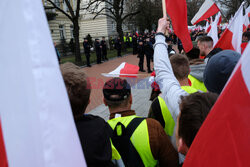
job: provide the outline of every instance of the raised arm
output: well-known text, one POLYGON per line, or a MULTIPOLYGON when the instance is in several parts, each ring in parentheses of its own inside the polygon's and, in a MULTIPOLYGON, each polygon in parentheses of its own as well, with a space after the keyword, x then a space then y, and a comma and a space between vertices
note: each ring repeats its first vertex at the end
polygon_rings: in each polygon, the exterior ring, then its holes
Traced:
POLYGON ((168 54, 167 47, 168 47, 165 41, 165 37, 164 35, 165 31, 169 28, 169 23, 166 18, 159 19, 157 32, 158 33, 155 38, 156 42, 154 46, 154 67, 156 74, 156 81, 159 85, 162 93, 162 97, 163 97, 172 115, 175 122, 179 113, 179 104, 180 96, 185 95, 186 95, 186 91, 182 90, 178 81, 175 77, 171 66, 168 54))

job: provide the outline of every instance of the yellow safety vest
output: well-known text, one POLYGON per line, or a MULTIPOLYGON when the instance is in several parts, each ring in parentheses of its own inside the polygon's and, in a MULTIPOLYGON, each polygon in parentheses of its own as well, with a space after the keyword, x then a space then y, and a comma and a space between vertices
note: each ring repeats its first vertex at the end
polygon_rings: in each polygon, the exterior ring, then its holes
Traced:
POLYGON ((126 36, 122 37, 124 38, 124 42, 126 42, 126 36))
POLYGON ((132 37, 129 37, 130 41, 131 43, 132 41, 132 37))
MULTIPOLYGON (((146 119, 141 122, 141 123, 136 129, 132 135, 130 139, 135 148, 140 156, 145 167, 152 167, 156 166, 158 161, 154 159, 153 154, 152 154, 149 140, 148 129, 146 119)), ((133 116, 120 117, 112 119, 108 121, 109 124, 112 128, 114 130, 118 122, 122 123, 126 128, 132 120, 138 116, 133 115, 133 116)), ((115 159, 120 159, 120 156, 118 152, 112 144, 112 158, 115 159)))
MULTIPOLYGON (((165 102, 163 98, 159 96, 158 97, 159 102, 161 110, 161 111, 165 124, 165 125, 164 129, 167 135, 172 136, 174 131, 175 123, 175 122, 165 102)), ((190 94, 197 92, 198 90, 189 86, 182 86, 181 88, 185 91, 190 94)))
POLYGON ((190 80, 192 84, 191 87, 192 87, 203 92, 207 92, 207 90, 203 82, 200 81, 191 75, 188 75, 188 77, 190 80))

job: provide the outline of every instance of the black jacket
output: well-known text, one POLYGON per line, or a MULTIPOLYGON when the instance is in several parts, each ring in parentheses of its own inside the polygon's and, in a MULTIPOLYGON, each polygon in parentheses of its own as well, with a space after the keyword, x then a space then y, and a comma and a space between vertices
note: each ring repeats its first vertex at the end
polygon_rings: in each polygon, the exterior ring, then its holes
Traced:
POLYGON ((112 133, 112 129, 110 127, 107 122, 100 117, 91 115, 85 115, 75 120, 75 121, 78 133, 82 147, 84 154, 88 167, 101 167, 99 166, 107 167, 111 167, 115 165, 111 162, 112 157, 112 153, 110 139, 112 133))
POLYGON ((90 52, 90 46, 88 42, 83 42, 84 50, 85 54, 89 54, 90 52))

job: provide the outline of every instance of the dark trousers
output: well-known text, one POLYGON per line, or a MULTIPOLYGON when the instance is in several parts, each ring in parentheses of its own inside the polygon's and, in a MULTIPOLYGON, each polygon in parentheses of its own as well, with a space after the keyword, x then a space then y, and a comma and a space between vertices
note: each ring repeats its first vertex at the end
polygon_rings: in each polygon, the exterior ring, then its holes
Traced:
POLYGON ((103 61, 108 60, 107 56, 107 52, 102 52, 102 59, 103 61))
POLYGON ((90 64, 90 54, 89 53, 85 53, 87 64, 88 67, 90 64))
POLYGON ((139 69, 140 71, 144 70, 143 67, 144 59, 144 55, 139 55, 139 69))
POLYGON ((152 56, 150 55, 146 55, 147 66, 147 70, 150 71, 151 71, 150 67, 151 69, 150 65, 150 61, 152 56))
POLYGON ((117 56, 120 57, 121 57, 121 49, 117 49, 117 56))
POLYGON ((101 62, 101 53, 96 53, 97 59, 97 64, 100 64, 101 62))
POLYGON ((137 53, 137 47, 133 47, 133 55, 136 55, 137 53))

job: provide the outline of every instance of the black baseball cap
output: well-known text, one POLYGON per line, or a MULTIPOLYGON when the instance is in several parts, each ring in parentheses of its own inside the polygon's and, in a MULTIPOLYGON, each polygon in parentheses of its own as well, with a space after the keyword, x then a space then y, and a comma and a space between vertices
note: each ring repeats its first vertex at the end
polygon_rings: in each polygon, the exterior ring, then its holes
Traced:
POLYGON ((103 90, 103 94, 105 99, 112 101, 121 101, 127 99, 131 94, 131 87, 129 83, 128 83, 126 79, 116 78, 115 78, 108 80, 104 85, 103 90))

